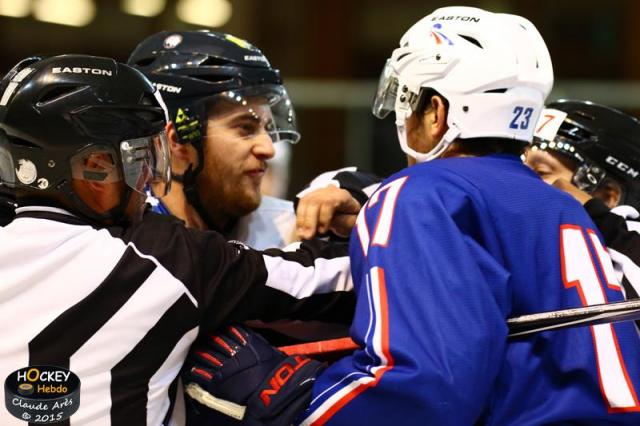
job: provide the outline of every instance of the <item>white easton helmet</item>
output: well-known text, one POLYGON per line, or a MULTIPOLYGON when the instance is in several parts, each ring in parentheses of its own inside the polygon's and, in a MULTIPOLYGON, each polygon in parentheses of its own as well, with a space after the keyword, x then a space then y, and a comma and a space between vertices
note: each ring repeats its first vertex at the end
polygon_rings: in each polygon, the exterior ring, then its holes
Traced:
POLYGON ((455 139, 490 137, 511 139, 531 142, 535 125, 553 84, 553 73, 551 61, 545 42, 533 24, 520 16, 494 13, 471 7, 447 7, 438 9, 415 24, 406 32, 388 60, 382 73, 372 111, 377 118, 384 118, 394 109, 399 140, 403 151, 420 162, 429 161, 441 155, 455 139), (417 152, 407 145, 405 122, 416 108, 423 88, 433 89, 449 101, 447 123, 449 128, 439 143, 428 153, 417 152))

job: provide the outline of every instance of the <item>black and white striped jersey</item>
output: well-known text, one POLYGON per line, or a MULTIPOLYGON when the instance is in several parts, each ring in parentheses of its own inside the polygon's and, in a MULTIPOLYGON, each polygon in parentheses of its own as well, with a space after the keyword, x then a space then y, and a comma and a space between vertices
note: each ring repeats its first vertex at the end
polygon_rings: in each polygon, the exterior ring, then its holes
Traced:
POLYGON ((634 207, 623 205, 610 210, 602 201, 594 198, 585 204, 585 208, 603 236, 612 260, 617 277, 622 284, 626 299, 638 299, 640 292, 640 224, 639 219, 640 215, 634 207))
POLYGON ((373 174, 361 171, 356 166, 351 166, 322 173, 311 181, 308 186, 297 194, 294 203, 296 207, 299 200, 306 195, 318 189, 324 188, 330 185, 347 190, 361 205, 364 205, 368 199, 378 187, 383 179, 373 174))
MULTIPOLYGON (((29 365, 53 365, 67 368, 79 376, 81 383, 80 407, 67 424, 98 425, 158 425, 163 423, 175 398, 175 381, 188 350, 201 327, 216 329, 227 323, 256 319, 268 321, 282 318, 327 320, 349 323, 353 316, 354 300, 346 246, 313 241, 300 244, 292 251, 268 250, 260 253, 240 244, 229 243, 219 234, 188 229, 173 217, 150 214, 140 223, 127 228, 95 229, 63 210, 47 207, 20 207, 13 221, 0 229, 0 376, 4 380, 11 372, 29 365)), ((0 413, 0 425, 25 425, 2 407, 0 413)))

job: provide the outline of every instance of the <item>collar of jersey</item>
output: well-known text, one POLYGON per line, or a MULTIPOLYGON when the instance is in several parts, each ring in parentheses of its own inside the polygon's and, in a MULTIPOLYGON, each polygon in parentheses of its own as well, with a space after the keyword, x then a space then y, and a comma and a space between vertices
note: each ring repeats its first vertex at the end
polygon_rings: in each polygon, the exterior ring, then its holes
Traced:
POLYGON ((629 205, 620 205, 611 209, 611 212, 623 217, 628 220, 636 220, 640 217, 640 213, 633 207, 629 205))
POLYGON ((22 206, 15 209, 16 214, 26 213, 31 212, 48 212, 53 213, 62 214, 73 217, 77 217, 68 211, 64 209, 54 207, 46 206, 22 206))
POLYGON ((15 219, 26 218, 46 219, 74 225, 78 225, 91 226, 91 225, 79 217, 64 209, 48 206, 23 206, 16 208, 16 214, 15 219))

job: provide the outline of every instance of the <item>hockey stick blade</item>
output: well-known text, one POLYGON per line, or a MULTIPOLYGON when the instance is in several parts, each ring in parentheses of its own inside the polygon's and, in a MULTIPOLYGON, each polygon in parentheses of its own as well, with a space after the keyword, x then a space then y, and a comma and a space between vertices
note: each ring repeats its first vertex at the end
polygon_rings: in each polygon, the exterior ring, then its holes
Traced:
POLYGON ((509 337, 518 337, 543 331, 579 326, 588 326, 625 321, 640 320, 640 300, 633 300, 631 301, 617 302, 598 305, 554 311, 525 315, 508 319, 507 323, 509 328, 509 337))

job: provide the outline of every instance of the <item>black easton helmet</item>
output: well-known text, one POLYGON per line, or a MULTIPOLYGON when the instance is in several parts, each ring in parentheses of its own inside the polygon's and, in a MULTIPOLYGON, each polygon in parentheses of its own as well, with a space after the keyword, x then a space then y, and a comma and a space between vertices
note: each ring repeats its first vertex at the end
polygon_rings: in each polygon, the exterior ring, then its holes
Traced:
POLYGON ((133 191, 144 193, 145 185, 152 184, 160 197, 168 190, 170 175, 169 153, 164 127, 166 123, 166 110, 154 87, 139 71, 111 59, 84 55, 63 55, 42 59, 36 58, 23 61, 8 74, 0 99, 0 179, 3 185, 13 190, 19 204, 46 204, 68 208, 96 222, 124 220, 124 211, 133 191), (114 184, 121 188, 119 204, 100 210, 87 203, 75 184, 81 181, 103 184, 114 184))
POLYGON ((166 102, 181 142, 197 142, 204 130, 203 124, 206 119, 204 108, 205 102, 222 95, 227 101, 241 103, 248 96, 268 96, 273 116, 273 121, 270 133, 274 141, 284 140, 294 143, 300 138, 296 125, 295 116, 288 94, 282 85, 279 70, 273 68, 260 50, 246 41, 229 34, 206 31, 185 31, 173 32, 163 31, 147 38, 138 45, 128 59, 128 63, 140 70, 157 86, 166 102))
POLYGON ((258 117, 252 105, 259 99, 260 108, 267 111, 268 121, 264 125, 273 142, 284 141, 295 143, 300 139, 294 111, 287 92, 282 83, 279 70, 273 68, 260 50, 246 41, 229 34, 206 31, 194 31, 160 32, 149 37, 138 45, 128 59, 128 63, 143 72, 161 92, 169 110, 170 119, 174 124, 179 143, 191 143, 198 154, 198 163, 189 168, 183 175, 174 174, 174 179, 183 182, 185 197, 211 229, 215 226, 201 203, 196 182, 197 175, 202 171, 204 156, 202 140, 206 135, 208 114, 215 114, 225 110, 226 106, 246 108, 251 115, 258 117))
POLYGON ((578 166, 573 177, 573 183, 587 192, 592 193, 608 178, 612 178, 622 186, 623 191, 621 202, 640 208, 640 121, 634 117, 612 108, 587 101, 559 100, 548 105, 542 113, 536 129, 534 144, 537 148, 555 151, 573 160, 578 166))

